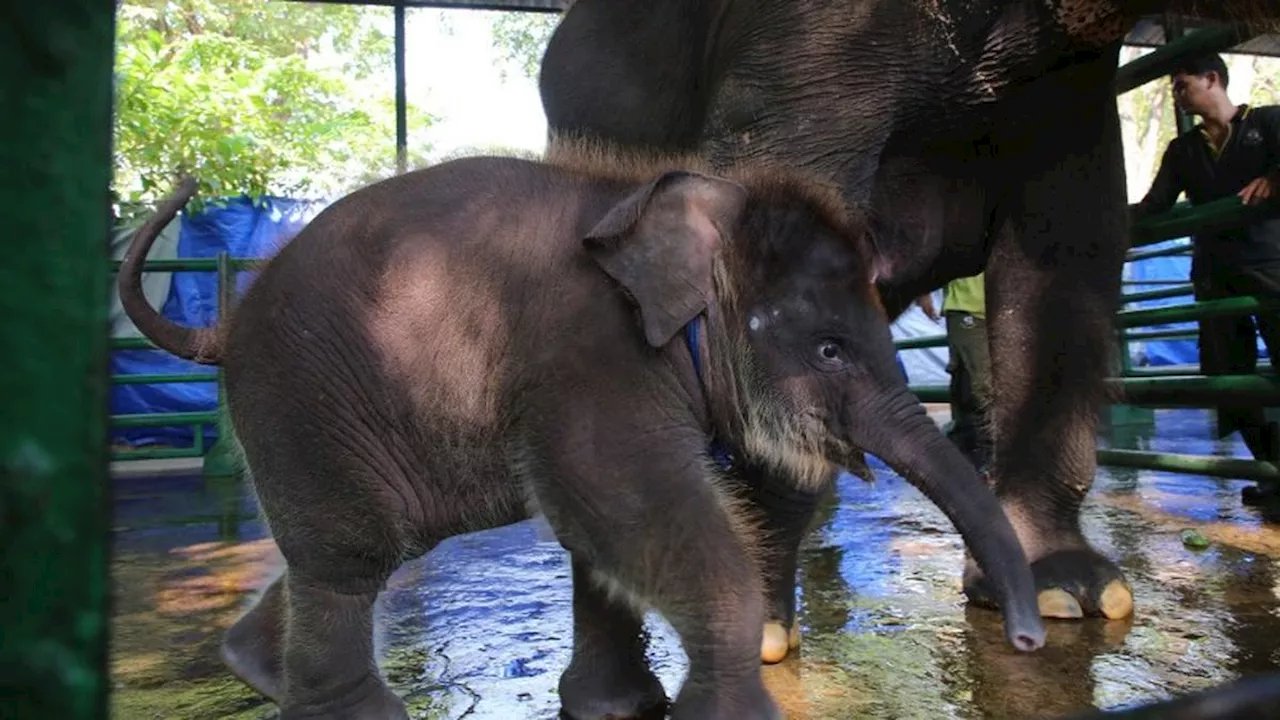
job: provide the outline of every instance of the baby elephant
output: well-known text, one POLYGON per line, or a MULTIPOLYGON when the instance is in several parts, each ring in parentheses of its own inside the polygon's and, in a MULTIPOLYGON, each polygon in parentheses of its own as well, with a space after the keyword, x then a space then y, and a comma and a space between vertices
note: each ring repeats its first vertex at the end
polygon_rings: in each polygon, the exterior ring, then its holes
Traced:
POLYGON ((635 716, 666 703, 664 690, 644 660, 642 613, 655 608, 673 625, 689 658, 688 676, 670 709, 675 719, 746 720, 781 716, 762 683, 760 656, 765 610, 753 514, 719 474, 719 448, 768 463, 798 486, 816 488, 869 452, 885 460, 946 512, 1001 595, 1009 642, 1023 652, 1042 647, 1044 637, 1028 562, 992 493, 942 435, 904 384, 873 283, 872 238, 829 189, 779 169, 739 168, 717 176, 693 158, 646 158, 565 141, 543 162, 497 156, 460 159, 378 182, 330 205, 263 267, 237 308, 214 329, 178 327, 148 306, 140 289, 140 264, 157 234, 195 192, 189 180, 140 231, 118 277, 127 314, 153 342, 178 356, 224 366, 229 413, 270 529, 288 568, 226 635, 222 655, 238 677, 279 704, 283 717, 401 718, 407 712, 379 676, 372 653, 373 603, 392 571, 450 536, 513 523, 540 512, 572 559, 574 654, 558 685, 563 711, 576 720, 635 716))

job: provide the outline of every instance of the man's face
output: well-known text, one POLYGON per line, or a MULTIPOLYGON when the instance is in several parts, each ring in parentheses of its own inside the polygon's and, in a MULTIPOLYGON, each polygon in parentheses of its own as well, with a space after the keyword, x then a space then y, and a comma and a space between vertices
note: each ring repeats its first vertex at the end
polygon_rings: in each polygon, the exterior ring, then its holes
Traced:
POLYGON ((1212 72, 1202 75, 1179 73, 1173 76, 1172 80, 1174 97, 1177 104, 1183 111, 1192 114, 1202 114, 1213 107, 1214 93, 1220 91, 1221 87, 1216 73, 1212 72))

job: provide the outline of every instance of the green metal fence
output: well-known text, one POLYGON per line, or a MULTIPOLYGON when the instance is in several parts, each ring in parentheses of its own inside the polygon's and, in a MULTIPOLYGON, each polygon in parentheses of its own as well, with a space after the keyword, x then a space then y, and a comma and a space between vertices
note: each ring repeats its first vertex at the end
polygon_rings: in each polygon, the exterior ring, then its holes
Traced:
MULTIPOLYGON (((109 427, 121 428, 190 426, 193 434, 193 444, 188 447, 172 447, 111 450, 111 460, 130 460, 176 458, 202 458, 203 474, 212 477, 230 476, 238 472, 231 441, 220 434, 211 448, 205 448, 204 430, 207 426, 219 424, 226 406, 221 368, 211 371, 157 374, 114 374, 110 376, 111 384, 141 384, 215 382, 217 387, 218 407, 208 411, 114 414, 109 416, 109 427)), ((235 273, 251 268, 261 260, 253 258, 232 258, 223 251, 213 258, 197 258, 150 260, 143 262, 143 272, 213 272, 217 279, 219 316, 224 316, 233 303, 235 273)), ((144 338, 111 338, 109 346, 112 350, 129 349, 156 349, 155 345, 144 338)), ((111 261, 110 273, 118 273, 121 261, 111 261)))
MULTIPOLYGON (((1131 368, 1129 342, 1196 337, 1196 330, 1173 329, 1141 330, 1146 327, 1249 314, 1271 305, 1249 296, 1204 302, 1193 302, 1152 309, 1120 311, 1116 324, 1122 359, 1119 376, 1107 380, 1123 399, 1120 404, 1148 408, 1203 407, 1222 405, 1253 406, 1280 406, 1280 379, 1270 375, 1205 376, 1188 368, 1131 368)), ((1128 262, 1190 253, 1190 243, 1145 252, 1138 248, 1198 233, 1239 227, 1278 214, 1275 206, 1244 206, 1238 198, 1232 197, 1195 207, 1179 202, 1169 213, 1132 224, 1128 262)), ((1270 463, 1244 459, 1099 448, 1098 464, 1248 479, 1280 479, 1280 469, 1270 463)), ((1232 27, 1213 27, 1186 34, 1119 69, 1115 90, 1120 94, 1166 75, 1174 64, 1190 54, 1208 51, 1222 52, 1250 38, 1232 27)), ((1192 286, 1185 281, 1126 281, 1122 308, 1131 303, 1193 295, 1192 286)), ((947 385, 913 385, 911 389, 922 402, 947 402, 950 394, 947 385)), ((946 346, 946 334, 898 340, 895 345, 901 350, 946 346)), ((1180 117, 1180 128, 1186 126, 1186 118, 1180 117)), ((1260 369, 1270 367, 1269 363, 1260 363, 1260 369)))

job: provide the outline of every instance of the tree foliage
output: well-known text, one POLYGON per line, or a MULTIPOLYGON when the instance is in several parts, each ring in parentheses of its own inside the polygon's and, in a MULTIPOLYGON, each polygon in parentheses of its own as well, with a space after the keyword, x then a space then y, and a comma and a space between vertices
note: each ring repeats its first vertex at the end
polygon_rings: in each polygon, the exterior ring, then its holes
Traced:
MULTIPOLYGON (((492 26, 493 42, 500 55, 506 63, 528 78, 536 78, 547 42, 562 16, 557 13, 507 11, 499 13, 492 26)), ((508 74, 505 66, 500 71, 505 80, 508 74)))
MULTIPOLYGON (((123 0, 119 10, 117 32, 114 190, 122 204, 147 206, 167 194, 180 173, 192 173, 200 180, 202 196, 340 194, 359 182, 395 172, 395 140, 392 33, 390 8, 252 0, 123 0)), ((410 108, 410 137, 433 122, 431 115, 410 108)), ((420 157, 428 150, 420 142, 410 155, 420 157)))

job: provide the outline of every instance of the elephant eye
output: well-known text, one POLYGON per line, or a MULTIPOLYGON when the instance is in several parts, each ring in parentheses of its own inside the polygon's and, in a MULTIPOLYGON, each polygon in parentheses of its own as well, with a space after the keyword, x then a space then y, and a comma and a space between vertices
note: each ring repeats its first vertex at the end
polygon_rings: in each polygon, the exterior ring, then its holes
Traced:
POLYGON ((824 361, 833 362, 841 359, 842 349, 839 344, 834 341, 826 340, 819 343, 818 350, 820 356, 824 361))

